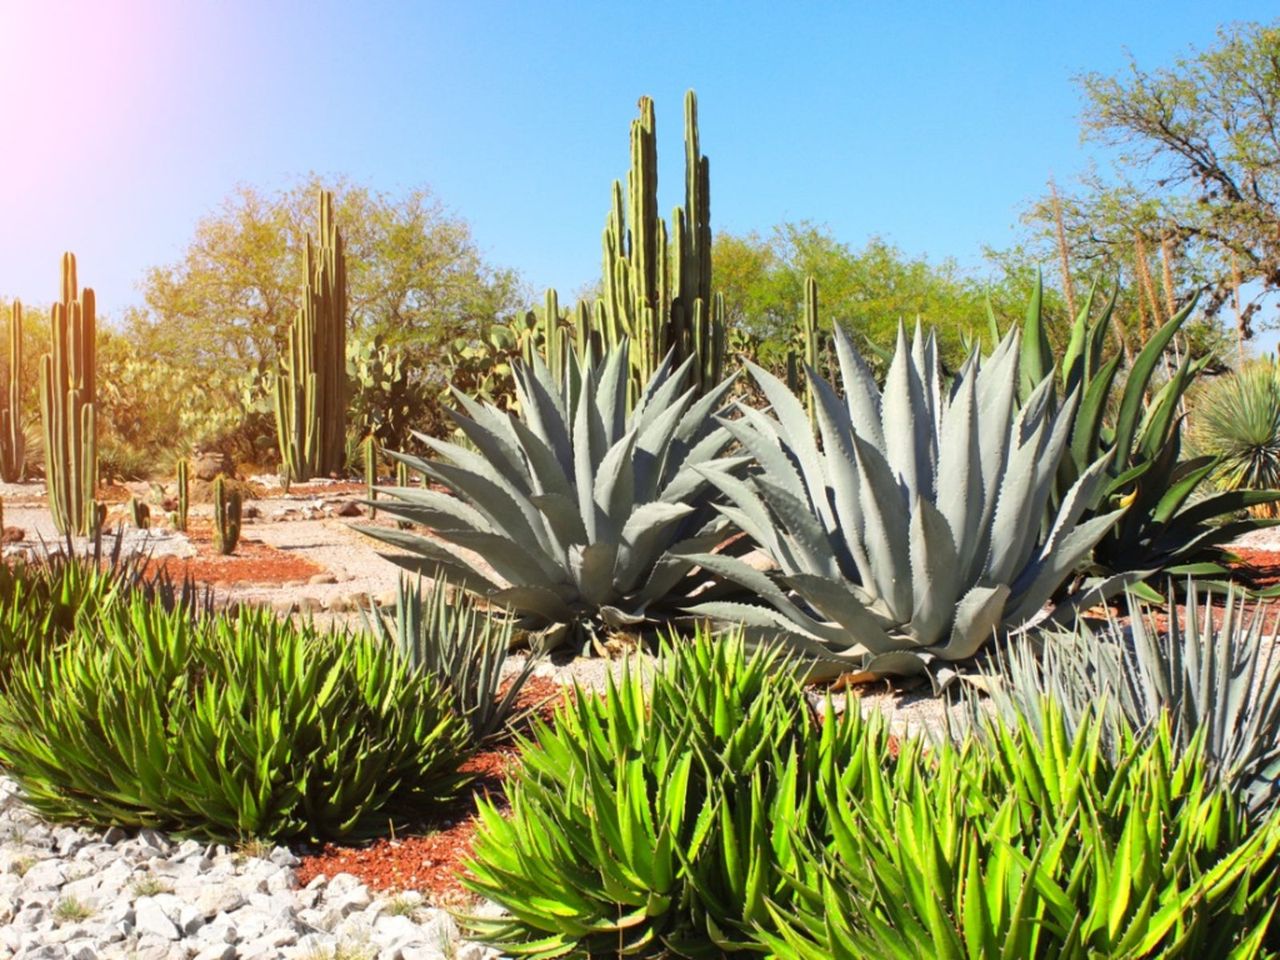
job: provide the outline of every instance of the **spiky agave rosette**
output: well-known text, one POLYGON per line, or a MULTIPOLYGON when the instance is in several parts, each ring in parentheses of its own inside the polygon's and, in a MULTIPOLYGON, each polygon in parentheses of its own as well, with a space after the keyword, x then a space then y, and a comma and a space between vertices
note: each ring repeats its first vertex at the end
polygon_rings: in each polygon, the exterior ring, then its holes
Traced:
MULTIPOLYGON (((825 379, 809 368, 817 422, 779 379, 753 365, 751 372, 772 408, 772 415, 743 407, 741 419, 721 421, 761 468, 745 480, 735 475, 735 462, 709 465, 702 471, 731 502, 719 508, 767 554, 777 569, 765 574, 737 558, 692 552, 688 558, 752 591, 761 603, 706 601, 690 607, 694 614, 741 622, 756 635, 780 635, 811 660, 817 676, 856 671, 898 675, 927 672, 939 686, 954 676, 956 663, 970 659, 993 637, 1039 616, 1043 607, 1123 511, 1111 512, 1080 522, 1106 482, 1106 457, 1087 466, 1052 511, 1055 478, 1069 440, 1078 398, 1075 391, 1059 404, 1052 375, 1044 377, 1019 409, 1019 342, 1016 332, 1005 337, 987 361, 973 353, 950 385, 943 381, 934 338, 917 332, 911 344, 902 328, 883 392, 846 334, 837 327, 834 339, 843 383, 843 400, 825 379)), ((1078 593, 1059 603, 1055 615, 1065 617, 1086 595, 1078 593)), ((1090 586, 1095 598, 1124 579, 1090 586)))
MULTIPOLYGON (((386 556, 404 567, 430 575, 443 572, 451 581, 513 609, 544 648, 570 641, 588 646, 608 630, 660 622, 690 603, 699 590, 716 589, 686 556, 709 551, 725 540, 730 524, 710 506, 716 490, 699 468, 722 456, 733 437, 715 418, 731 383, 727 381, 700 397, 689 383, 691 359, 676 367, 670 356, 647 383, 632 413, 627 412, 628 347, 625 341, 598 362, 589 354, 565 365, 564 377, 557 383, 539 356, 515 369, 518 410, 510 413, 457 394, 464 411, 451 414, 475 450, 418 434, 439 457, 428 460, 402 454, 391 454, 449 490, 385 487, 379 508, 388 514, 427 527, 439 540, 406 531, 364 526, 361 530, 404 551, 386 556), (479 556, 482 566, 457 549, 479 556)), ((721 461, 718 472, 730 474, 746 462, 743 458, 721 461)))

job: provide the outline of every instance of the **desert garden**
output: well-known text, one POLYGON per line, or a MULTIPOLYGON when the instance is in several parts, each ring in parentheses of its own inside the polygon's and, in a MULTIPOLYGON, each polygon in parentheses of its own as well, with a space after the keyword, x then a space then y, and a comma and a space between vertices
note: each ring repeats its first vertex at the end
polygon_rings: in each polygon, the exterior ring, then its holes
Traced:
MULTIPOLYGON (((1275 251, 1276 138, 1242 122, 1231 136, 1270 143, 1211 238, 1138 204, 1096 257, 1090 244, 1116 223, 1080 227, 1085 205, 1052 191, 1045 211, 1054 259, 1022 265, 972 313, 862 322, 832 308, 840 271, 783 269, 778 248, 712 234, 710 162, 703 153, 696 96, 683 103, 684 197, 668 220, 659 212, 656 104, 644 96, 630 128, 630 167, 610 193, 599 282, 564 306, 554 291, 516 311, 514 287, 472 261, 453 275, 467 314, 434 340, 408 323, 366 324, 373 284, 411 269, 395 255, 426 234, 366 192, 309 188, 302 240, 269 249, 292 299, 210 347, 179 324, 201 316, 199 256, 150 278, 152 316, 101 325, 89 265, 66 253, 47 309, 9 302, 0 431, 0 956, 31 958, 482 960, 499 957, 1051 958, 1280 956, 1280 606, 1280 366, 1250 353, 1250 289, 1280 287, 1275 251), (1272 216, 1260 248, 1223 226, 1249 201, 1272 216), (248 342, 258 359, 229 372, 223 357, 248 342)), ((1230 68, 1280 97, 1280 32, 1253 24, 1169 74, 1138 75, 1131 102, 1158 106, 1230 68)), ((1203 206, 1220 202, 1233 161, 1194 156, 1203 206)), ((196 246, 205 254, 230 228, 209 220, 196 246)), ((867 263, 832 245, 813 263, 867 263)), ((1100 114, 1122 89, 1091 87, 1100 114)), ((795 250, 822 236, 791 231, 795 250)))

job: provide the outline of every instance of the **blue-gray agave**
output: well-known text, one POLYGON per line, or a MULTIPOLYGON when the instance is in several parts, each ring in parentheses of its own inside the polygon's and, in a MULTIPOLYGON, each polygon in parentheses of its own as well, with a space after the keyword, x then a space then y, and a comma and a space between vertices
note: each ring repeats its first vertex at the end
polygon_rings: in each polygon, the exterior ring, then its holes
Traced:
POLYGON ((1174 740, 1185 748, 1200 734, 1210 768, 1223 783, 1239 791, 1255 811, 1268 811, 1280 803, 1280 660, 1273 637, 1276 625, 1275 609, 1260 605, 1248 611, 1238 592, 1229 589, 1216 624, 1212 593, 1198 596, 1193 583, 1186 584, 1185 620, 1179 623, 1177 595, 1170 584, 1167 628, 1161 629, 1135 596, 1128 597, 1129 627, 1110 617, 1100 629, 1078 623, 1072 631, 1036 633, 1014 639, 998 653, 995 673, 979 685, 988 694, 981 702, 969 695, 969 720, 988 716, 988 703, 1009 720, 1026 717, 1037 730, 1043 725, 1046 698, 1052 700, 1070 732, 1075 730, 1089 713, 1098 712, 1103 746, 1117 758, 1133 734, 1153 731, 1162 714, 1169 713, 1174 740))
POLYGON ((709 505, 716 491, 697 468, 719 458, 733 439, 715 417, 729 388, 728 381, 700 397, 689 382, 690 361, 676 367, 669 358, 651 378, 630 415, 627 411, 628 346, 625 342, 596 363, 591 356, 567 364, 559 383, 537 355, 531 365, 516 364, 517 413, 457 395, 464 411, 451 414, 475 449, 419 435, 419 439, 443 458, 426 460, 402 454, 392 455, 451 491, 401 487, 384 488, 378 507, 387 514, 428 527, 440 540, 382 527, 364 527, 365 532, 406 551, 388 557, 407 568, 431 575, 441 569, 450 580, 515 610, 546 648, 568 641, 589 643, 602 629, 659 621, 676 612, 707 579, 685 555, 711 549, 724 539, 729 524, 709 505), (461 547, 482 559, 481 565, 451 547, 461 547))
MULTIPOLYGON (((1118 516, 1118 512, 1079 522, 1105 480, 1105 459, 1088 466, 1042 525, 1070 434, 1077 395, 1057 403, 1052 376, 1044 378, 1019 410, 1019 346, 1016 333, 1009 334, 985 362, 973 354, 949 386, 940 375, 935 338, 917 332, 910 345, 902 328, 883 392, 845 333, 837 329, 835 339, 845 398, 811 368, 808 372, 815 401, 816 425, 785 384, 757 366, 750 369, 773 414, 744 409, 742 419, 721 421, 761 468, 746 480, 714 465, 704 471, 732 503, 720 509, 752 538, 778 569, 766 575, 739 559, 702 553, 693 559, 750 590, 769 605, 709 601, 690 608, 696 614, 744 622, 755 635, 780 634, 813 660, 815 676, 862 670, 880 674, 928 673, 942 684, 954 674, 953 663, 971 658, 990 638, 1033 619, 1118 516)), ((1059 616, 1072 606, 1059 603, 1059 616)))

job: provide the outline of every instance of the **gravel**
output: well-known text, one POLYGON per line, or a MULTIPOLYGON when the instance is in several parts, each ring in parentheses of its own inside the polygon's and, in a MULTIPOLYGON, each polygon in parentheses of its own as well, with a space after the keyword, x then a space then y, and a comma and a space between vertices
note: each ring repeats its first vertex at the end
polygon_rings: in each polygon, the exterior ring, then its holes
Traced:
POLYGON ((344 957, 353 960, 489 960, 500 955, 494 950, 462 940, 449 912, 427 906, 419 894, 376 895, 350 874, 318 878, 300 889, 293 870, 299 861, 286 847, 251 852, 189 840, 179 841, 152 830, 129 832, 116 828, 103 832, 47 824, 22 804, 12 781, 0 777, 0 958, 23 960, 93 960, 111 958, 146 960, 253 960, 344 957))

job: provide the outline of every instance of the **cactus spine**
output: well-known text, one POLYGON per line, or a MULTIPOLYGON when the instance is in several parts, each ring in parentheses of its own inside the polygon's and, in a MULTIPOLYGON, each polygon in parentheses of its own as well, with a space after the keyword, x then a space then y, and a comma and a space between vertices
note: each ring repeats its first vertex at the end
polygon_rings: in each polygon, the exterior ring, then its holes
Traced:
POLYGON ((240 535, 242 499, 240 491, 236 489, 227 490, 222 476, 218 476, 214 482, 214 536, 215 546, 220 554, 228 555, 234 552, 240 535))
POLYGON ((695 355, 694 372, 698 388, 704 391, 722 378, 725 341, 723 301, 711 297, 711 248, 709 162, 700 152, 695 95, 690 90, 685 99, 685 138, 686 154, 685 205, 674 210, 671 244, 665 222, 658 214, 656 128, 652 99, 641 97, 639 118, 633 121, 631 131, 631 167, 628 174, 625 207, 621 183, 614 182, 612 202, 603 237, 604 296, 597 310, 597 327, 607 347, 625 336, 631 340, 632 387, 646 382, 670 350, 678 362, 695 355))
POLYGON ((12 303, 9 327, 9 353, 7 398, 0 410, 0 478, 9 483, 22 481, 25 470, 25 440, 22 429, 20 414, 20 381, 22 357, 22 307, 19 301, 12 303))
POLYGON ((187 528, 189 501, 189 468, 187 460, 183 458, 177 463, 177 509, 173 516, 173 525, 175 529, 186 532, 187 528))
POLYGON ((374 435, 370 433, 362 443, 365 478, 367 497, 370 503, 370 518, 376 518, 377 513, 376 504, 377 462, 377 441, 374 435))
POLYGON ((297 317, 289 329, 287 358, 283 359, 275 383, 275 412, 283 472, 288 481, 301 481, 340 470, 344 460, 346 395, 346 323, 347 301, 344 244, 333 217, 333 193, 321 190, 319 197, 319 242, 317 246, 308 234, 304 262, 304 300, 297 317))
POLYGON ((97 461, 95 402, 96 396, 96 330, 95 297, 91 288, 78 291, 75 256, 67 252, 62 260, 62 301, 53 305, 51 321, 51 353, 43 356, 41 371, 41 408, 45 447, 46 481, 50 509, 57 529, 64 536, 91 534, 99 528, 101 514, 95 501, 97 461))

